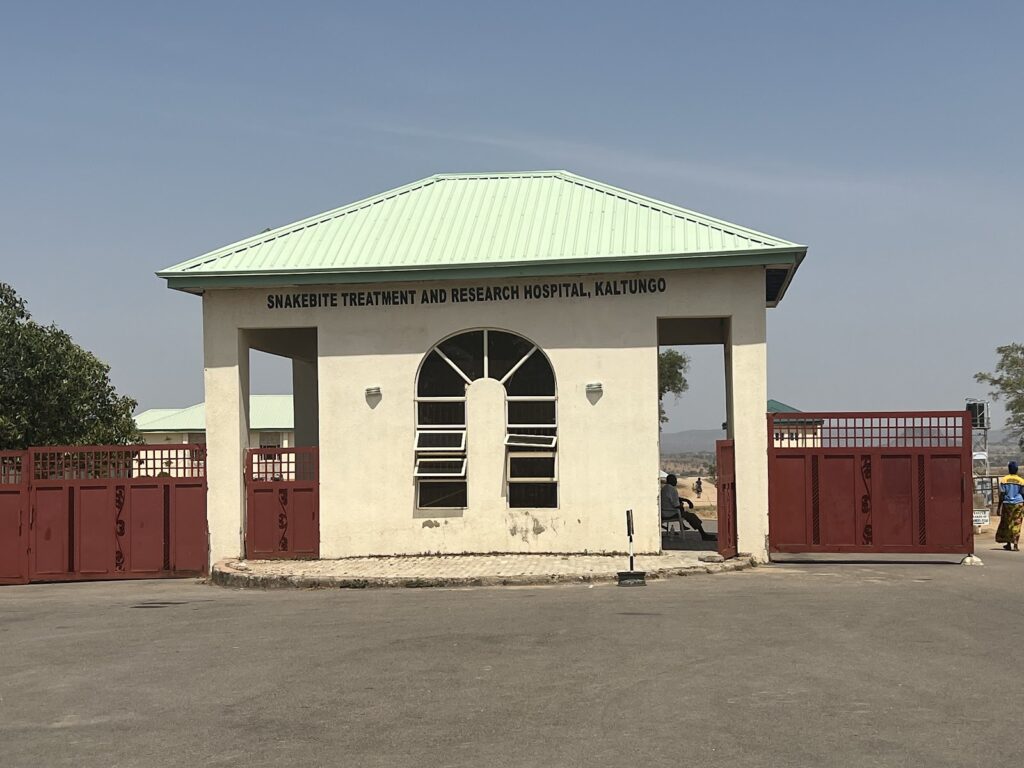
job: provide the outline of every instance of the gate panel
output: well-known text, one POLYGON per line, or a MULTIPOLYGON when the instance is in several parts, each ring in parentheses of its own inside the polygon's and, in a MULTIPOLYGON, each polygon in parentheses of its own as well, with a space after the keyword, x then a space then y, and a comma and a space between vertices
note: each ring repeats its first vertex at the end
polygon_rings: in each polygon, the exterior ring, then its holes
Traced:
POLYGON ((248 533, 252 534, 247 539, 247 556, 253 558, 290 557, 290 542, 288 538, 288 489, 275 487, 268 484, 266 487, 256 487, 251 489, 248 495, 248 533))
POLYGON ((926 487, 928 491, 926 502, 927 541, 942 547, 956 546, 962 538, 960 511, 964 501, 964 484, 958 457, 952 456, 932 456, 926 464, 926 487))
POLYGON ((858 541, 856 510, 857 512, 854 461, 852 456, 826 456, 819 464, 820 532, 820 542, 828 547, 858 541))
POLYGON ((27 540, 28 573, 30 581, 53 581, 190 576, 206 572, 208 560, 206 506, 205 447, 184 445, 180 446, 88 446, 31 448, 26 471, 31 511, 27 540))
POLYGON ((873 497, 874 514, 872 519, 874 538, 881 547, 912 547, 915 540, 915 527, 913 515, 913 506, 915 482, 913 461, 906 455, 879 455, 873 466, 877 467, 873 497))
POLYGON ((62 579, 70 576, 70 557, 69 536, 73 523, 71 508, 73 490, 62 485, 33 486, 31 491, 32 507, 30 541, 30 580, 47 580, 62 579))
POLYGON ((789 413, 768 415, 769 489, 769 549, 778 552, 862 552, 970 554, 973 550, 971 487, 971 424, 966 412, 840 413, 789 413))
POLYGON ((246 520, 246 556, 251 559, 319 558, 319 518, 318 449, 314 447, 295 447, 282 449, 254 449, 247 451, 246 462, 247 505, 246 520))
POLYGON ((0 486, 0 583, 22 583, 27 577, 25 558, 27 546, 23 532, 27 526, 25 518, 25 494, 19 485, 11 488, 0 486))
POLYGON ((206 482, 184 481, 171 485, 169 493, 172 514, 169 522, 170 536, 170 570, 182 575, 206 573, 208 558, 208 537, 206 507, 206 482))
POLYGON ((809 457, 801 455, 779 457, 769 464, 771 481, 769 485, 769 527, 779 542, 786 546, 804 547, 811 543, 811 529, 809 524, 808 497, 809 457))
POLYGON ((165 509, 165 485, 141 485, 128 487, 127 507, 129 511, 127 527, 122 521, 118 521, 117 530, 123 532, 119 539, 127 539, 128 545, 123 553, 125 562, 124 569, 131 573, 155 575, 164 570, 170 570, 170 564, 165 564, 165 514, 170 511, 165 509))
POLYGON ((107 485, 99 486, 84 486, 76 488, 75 513, 77 572, 85 577, 114 576, 116 547, 115 520, 111 490, 107 485))
POLYGON ((300 557, 317 558, 319 553, 319 531, 317 517, 318 493, 316 488, 298 488, 291 495, 291 524, 294 528, 293 540, 292 544, 294 553, 300 557))
POLYGON ((718 516, 718 553, 725 558, 731 558, 737 556, 737 535, 736 520, 737 512, 736 497, 735 452, 734 442, 730 440, 716 441, 716 465, 718 516))
POLYGON ((28 518, 29 504, 27 480, 24 474, 25 453, 13 452, 0 452, 0 584, 11 584, 28 583, 28 518))

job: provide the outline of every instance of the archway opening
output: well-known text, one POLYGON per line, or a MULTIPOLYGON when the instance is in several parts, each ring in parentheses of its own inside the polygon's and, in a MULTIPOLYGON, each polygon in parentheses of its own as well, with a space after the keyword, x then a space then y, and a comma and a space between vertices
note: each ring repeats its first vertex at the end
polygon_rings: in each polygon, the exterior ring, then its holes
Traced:
POLYGON ((727 345, 729 318, 658 318, 659 353, 670 351, 682 356, 687 362, 684 373, 689 388, 679 397, 667 393, 662 400, 666 419, 661 424, 660 440, 659 495, 663 550, 713 551, 717 549, 717 502, 715 442, 725 438, 728 418, 727 345), (682 514, 670 515, 665 485, 670 474, 676 478, 676 492, 683 507, 682 514))

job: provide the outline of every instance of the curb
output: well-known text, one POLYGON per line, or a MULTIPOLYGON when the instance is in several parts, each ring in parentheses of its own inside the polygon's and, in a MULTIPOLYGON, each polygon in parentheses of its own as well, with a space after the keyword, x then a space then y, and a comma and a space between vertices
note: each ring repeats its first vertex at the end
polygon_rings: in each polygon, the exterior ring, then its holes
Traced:
MULTIPOLYGON (((345 589, 528 586, 563 584, 608 583, 617 581, 617 571, 605 573, 504 576, 442 577, 400 577, 304 576, 285 574, 261 575, 235 569, 222 562, 212 568, 208 582, 217 586, 245 589, 345 589)), ((663 568, 647 572, 647 578, 652 580, 694 575, 741 571, 755 566, 754 558, 735 558, 721 563, 702 563, 698 565, 663 568)))

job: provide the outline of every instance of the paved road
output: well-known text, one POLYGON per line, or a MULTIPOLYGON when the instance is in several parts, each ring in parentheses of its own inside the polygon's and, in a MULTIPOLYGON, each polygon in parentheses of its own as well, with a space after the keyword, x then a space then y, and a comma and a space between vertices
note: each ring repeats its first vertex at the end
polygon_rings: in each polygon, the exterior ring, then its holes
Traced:
POLYGON ((47 585, 0 588, 0 766, 368 766, 1017 766, 1023 706, 1020 648, 1024 639, 1023 556, 981 548, 984 569, 944 564, 788 564, 734 574, 686 577, 631 590, 613 586, 426 590, 239 592, 183 582, 47 585), (999 654, 1011 647, 1008 664, 999 654))

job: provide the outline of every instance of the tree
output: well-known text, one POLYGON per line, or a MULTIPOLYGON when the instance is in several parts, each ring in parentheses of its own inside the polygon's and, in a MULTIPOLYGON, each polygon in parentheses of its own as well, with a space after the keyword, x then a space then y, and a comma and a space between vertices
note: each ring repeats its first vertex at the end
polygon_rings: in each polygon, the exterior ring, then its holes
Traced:
POLYGON ((109 380, 109 366, 74 343, 69 335, 54 325, 42 326, 33 321, 24 301, 9 284, 0 282, 0 449, 22 449, 34 445, 121 444, 137 441, 139 437, 132 414, 137 404, 133 399, 118 395, 109 380))
POLYGON ((677 398, 688 389, 688 383, 685 377, 690 361, 687 356, 673 349, 667 349, 660 352, 658 362, 659 414, 661 423, 667 422, 668 418, 665 412, 663 401, 666 394, 671 393, 677 398))
POLYGON ((1024 449, 1024 344, 1013 343, 995 348, 999 357, 995 372, 991 373, 980 372, 975 375, 975 379, 979 382, 987 384, 991 387, 991 394, 994 399, 1004 398, 1008 413, 1006 426, 1010 433, 1017 438, 1019 446, 1024 449))

